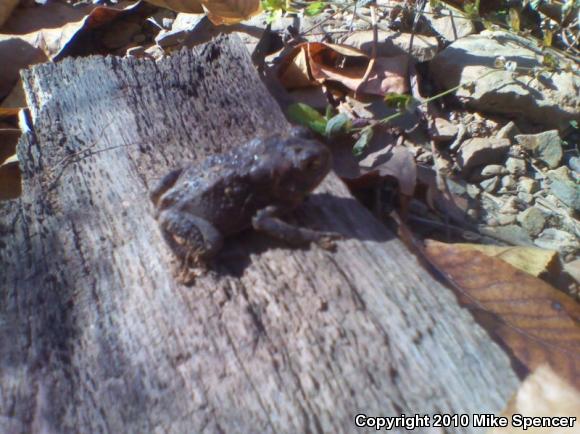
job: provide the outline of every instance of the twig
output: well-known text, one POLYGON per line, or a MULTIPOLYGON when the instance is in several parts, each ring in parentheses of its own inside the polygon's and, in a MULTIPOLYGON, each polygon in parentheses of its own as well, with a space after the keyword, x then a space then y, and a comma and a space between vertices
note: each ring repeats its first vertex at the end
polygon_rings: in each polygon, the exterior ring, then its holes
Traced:
POLYGON ((355 98, 357 98, 358 89, 362 88, 369 78, 374 68, 376 61, 377 54, 378 34, 377 23, 376 8, 376 4, 370 4, 372 24, 373 34, 373 38, 371 52, 371 57, 364 75, 361 81, 357 87, 357 91, 355 91, 355 98))

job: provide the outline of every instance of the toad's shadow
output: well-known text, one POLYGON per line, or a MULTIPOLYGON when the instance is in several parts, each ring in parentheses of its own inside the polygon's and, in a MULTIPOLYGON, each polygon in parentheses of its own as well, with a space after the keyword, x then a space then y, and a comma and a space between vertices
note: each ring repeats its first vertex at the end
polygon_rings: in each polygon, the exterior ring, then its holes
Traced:
MULTIPOLYGON (((355 199, 335 196, 328 193, 311 194, 305 202, 293 212, 282 216, 282 220, 297 226, 325 232, 333 232, 339 234, 343 240, 353 239, 379 241, 386 241, 391 239, 395 236, 355 199)), ((254 230, 249 229, 226 239, 224 246, 211 265, 212 269, 222 276, 241 277, 251 262, 251 255, 258 255, 272 248, 281 248, 307 250, 313 248, 309 244, 299 247, 293 246, 254 230)), ((340 244, 341 240, 336 243, 340 244)))

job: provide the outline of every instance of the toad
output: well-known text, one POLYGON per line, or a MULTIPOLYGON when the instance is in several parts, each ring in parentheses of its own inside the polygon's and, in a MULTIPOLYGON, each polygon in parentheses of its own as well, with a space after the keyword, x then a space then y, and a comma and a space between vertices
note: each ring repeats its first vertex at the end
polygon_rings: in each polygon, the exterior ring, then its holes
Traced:
POLYGON ((166 240, 172 249, 185 265, 191 264, 204 269, 207 262, 217 254, 222 247, 224 238, 250 227, 294 245, 303 245, 314 241, 324 248, 332 248, 332 240, 339 238, 337 234, 317 231, 292 225, 279 219, 279 216, 298 207, 309 193, 321 182, 331 169, 331 155, 329 150, 319 142, 310 138, 301 130, 294 130, 288 135, 274 135, 264 138, 255 139, 227 153, 212 156, 199 164, 189 164, 171 172, 161 179, 150 195, 156 210, 156 216, 166 240))

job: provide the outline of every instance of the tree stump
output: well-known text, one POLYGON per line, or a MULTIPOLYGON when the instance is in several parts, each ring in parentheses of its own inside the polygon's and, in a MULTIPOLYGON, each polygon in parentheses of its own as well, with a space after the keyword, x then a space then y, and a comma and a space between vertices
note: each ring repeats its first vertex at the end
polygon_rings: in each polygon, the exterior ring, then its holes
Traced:
MULTIPOLYGON (((353 198, 333 173, 292 217, 304 226, 343 233, 335 253, 312 246, 297 250, 249 230, 228 240, 211 273, 187 287, 177 283, 171 266, 175 260, 161 234, 147 193, 154 182, 176 166, 236 146, 254 137, 289 128, 281 111, 263 87, 241 43, 234 37, 223 37, 191 50, 184 50, 162 61, 92 57, 36 66, 22 74, 30 109, 30 129, 21 139, 18 150, 23 176, 23 197, 1 206, 0 247, 0 433, 249 433, 356 432, 355 415, 386 416, 445 413, 490 413, 500 411, 519 383, 505 354, 457 303, 453 293, 434 280, 395 237, 353 198)), ((451 432, 474 432, 473 427, 447 429, 451 432)))

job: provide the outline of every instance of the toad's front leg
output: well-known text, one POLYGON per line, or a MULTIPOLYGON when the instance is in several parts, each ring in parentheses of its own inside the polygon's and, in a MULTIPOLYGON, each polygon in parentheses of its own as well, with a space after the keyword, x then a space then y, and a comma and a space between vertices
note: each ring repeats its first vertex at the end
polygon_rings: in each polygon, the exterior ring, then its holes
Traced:
POLYGON ((169 245, 176 255, 181 261, 180 280, 191 282, 195 275, 206 269, 207 261, 216 255, 223 245, 223 236, 211 223, 204 219, 188 213, 173 209, 165 209, 159 213, 157 218, 162 230, 164 237, 169 245))
POLYGON ((305 228, 294 226, 279 219, 277 216, 281 211, 277 206, 270 206, 258 211, 252 220, 252 224, 255 230, 264 232, 273 237, 277 238, 294 245, 303 245, 314 242, 323 248, 329 250, 335 247, 334 241, 341 238, 340 234, 329 232, 321 232, 305 228))

